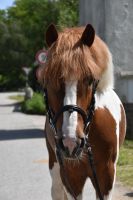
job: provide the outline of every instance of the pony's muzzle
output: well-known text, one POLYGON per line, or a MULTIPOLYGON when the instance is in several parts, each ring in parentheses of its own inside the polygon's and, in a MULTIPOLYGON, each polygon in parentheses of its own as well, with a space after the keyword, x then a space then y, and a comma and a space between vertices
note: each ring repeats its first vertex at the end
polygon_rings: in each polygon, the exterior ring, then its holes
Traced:
POLYGON ((65 148, 68 148, 69 154, 72 155, 73 150, 76 148, 77 144, 75 138, 74 138, 67 137, 63 139, 63 144, 65 148))
POLYGON ((75 138, 66 137, 62 139, 61 146, 65 156, 68 157, 75 157, 79 156, 80 152, 81 152, 84 145, 84 141, 83 137, 82 139, 77 138, 79 139, 75 138))

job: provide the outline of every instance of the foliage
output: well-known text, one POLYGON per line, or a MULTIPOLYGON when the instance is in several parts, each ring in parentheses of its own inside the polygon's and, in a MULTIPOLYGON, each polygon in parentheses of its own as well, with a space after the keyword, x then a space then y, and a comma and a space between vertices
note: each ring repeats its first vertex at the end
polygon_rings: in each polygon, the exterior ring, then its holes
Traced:
POLYGON ((120 154, 117 167, 117 175, 120 180, 121 181, 127 185, 132 186, 133 188, 133 155, 132 157, 133 153, 133 141, 126 140, 124 144, 120 150, 120 154))
POLYGON ((46 47, 44 39, 44 34, 48 26, 51 22, 56 24, 59 29, 65 26, 73 26, 77 25, 78 21, 78 0, 50 0, 15 0, 14 5, 6 10, 0 10, 0 71, 0 90, 10 90, 25 86, 24 85, 25 79, 22 70, 23 66, 33 67, 36 52, 40 49, 46 47))
POLYGON ((60 0, 59 3, 59 10, 58 25, 60 28, 65 27, 69 27, 76 26, 78 23, 78 15, 79 11, 78 8, 79 10, 78 2, 80 1, 76 0, 60 0))
POLYGON ((44 102, 43 96, 39 93, 34 93, 33 97, 30 99, 26 100, 23 102, 21 107, 23 112, 29 114, 40 114, 44 115, 46 112, 46 108, 44 102))
POLYGON ((20 25, 16 22, 15 21, 11 23, 9 21, 8 24, 4 23, 1 23, 0 26, 4 29, 1 29, 0 36, 0 73, 1 77, 0 88, 2 91, 3 84, 6 88, 7 89, 16 89, 18 85, 24 85, 24 77, 23 77, 21 68, 20 67, 25 63, 23 62, 25 59, 25 55, 24 51, 26 44, 24 37, 21 33, 20 25))
POLYGON ((17 21, 21 24, 21 28, 22 32, 25 36, 27 38, 28 42, 27 48, 25 49, 28 56, 31 60, 26 64, 29 64, 34 61, 34 56, 36 51, 44 46, 44 31, 48 24, 52 22, 57 23, 58 9, 57 10, 55 1, 41 0, 16 0, 15 3, 16 6, 15 7, 11 7, 8 11, 8 15, 11 20, 17 19, 17 21))

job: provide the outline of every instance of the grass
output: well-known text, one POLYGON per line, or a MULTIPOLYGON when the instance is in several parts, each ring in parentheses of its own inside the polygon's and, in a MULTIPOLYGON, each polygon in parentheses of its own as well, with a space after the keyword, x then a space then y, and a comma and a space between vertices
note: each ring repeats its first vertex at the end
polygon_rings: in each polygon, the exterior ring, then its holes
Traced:
POLYGON ((130 186, 133 187, 133 141, 129 140, 125 140, 124 145, 121 147, 120 152, 119 159, 117 165, 117 177, 120 181, 124 183, 124 185, 130 186))
POLYGON ((22 95, 12 95, 8 97, 10 98, 9 99, 18 101, 19 102, 23 102, 24 100, 24 96, 22 95))

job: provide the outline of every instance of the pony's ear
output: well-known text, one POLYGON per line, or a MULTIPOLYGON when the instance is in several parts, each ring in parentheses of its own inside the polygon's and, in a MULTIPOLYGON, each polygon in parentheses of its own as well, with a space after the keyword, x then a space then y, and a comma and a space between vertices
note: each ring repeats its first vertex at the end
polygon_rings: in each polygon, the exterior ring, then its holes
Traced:
POLYGON ((95 31, 91 24, 88 24, 85 29, 81 37, 81 40, 83 44, 89 46, 90 48, 92 44, 93 44, 95 36, 95 31))
POLYGON ((54 24, 50 24, 47 29, 46 34, 46 42, 49 47, 53 44, 51 43, 53 43, 57 40, 58 36, 58 33, 54 24))

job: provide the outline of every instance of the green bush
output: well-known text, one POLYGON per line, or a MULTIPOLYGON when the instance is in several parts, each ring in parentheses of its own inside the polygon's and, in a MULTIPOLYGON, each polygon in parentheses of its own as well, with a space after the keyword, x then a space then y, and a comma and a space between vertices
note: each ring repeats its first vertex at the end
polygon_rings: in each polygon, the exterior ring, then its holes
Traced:
POLYGON ((32 98, 24 101, 22 104, 21 109, 24 113, 33 114, 37 114, 42 115, 46 114, 46 107, 44 102, 43 95, 38 93, 34 93, 32 98))

